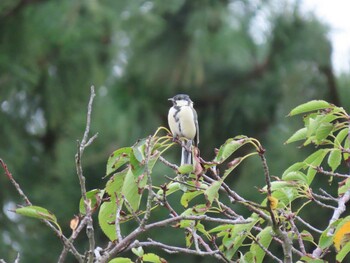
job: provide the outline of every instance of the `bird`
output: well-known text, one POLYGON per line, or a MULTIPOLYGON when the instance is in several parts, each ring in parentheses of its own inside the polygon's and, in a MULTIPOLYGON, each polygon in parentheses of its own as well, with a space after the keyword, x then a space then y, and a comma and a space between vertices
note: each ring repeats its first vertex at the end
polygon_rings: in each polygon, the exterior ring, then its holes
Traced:
POLYGON ((193 102, 187 94, 179 94, 167 100, 172 101, 173 105, 169 110, 168 117, 168 122, 170 130, 174 138, 178 138, 183 141, 182 150, 181 161, 181 165, 188 164, 192 164, 192 151, 191 149, 192 145, 198 146, 199 142, 199 129, 197 113, 193 106, 193 102), (184 137, 187 140, 183 140, 184 137))

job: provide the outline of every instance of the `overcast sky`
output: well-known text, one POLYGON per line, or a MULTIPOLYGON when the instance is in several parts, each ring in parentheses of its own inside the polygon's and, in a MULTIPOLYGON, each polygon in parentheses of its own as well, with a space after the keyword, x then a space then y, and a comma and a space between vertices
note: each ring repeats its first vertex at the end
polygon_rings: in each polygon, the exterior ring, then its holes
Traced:
POLYGON ((330 37, 332 42, 333 48, 333 52, 332 59, 334 68, 337 73, 345 72, 350 73, 350 1, 344 0, 302 0, 302 4, 304 12, 310 11, 314 11, 319 18, 331 26, 331 30, 330 37))

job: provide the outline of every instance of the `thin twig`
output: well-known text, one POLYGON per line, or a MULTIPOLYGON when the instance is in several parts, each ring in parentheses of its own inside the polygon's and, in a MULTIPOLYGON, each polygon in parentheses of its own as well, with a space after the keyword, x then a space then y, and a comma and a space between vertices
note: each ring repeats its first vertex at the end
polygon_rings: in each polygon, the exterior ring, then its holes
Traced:
MULTIPOLYGON (((65 247, 69 248, 69 249, 75 257, 76 258, 78 262, 82 263, 83 261, 83 256, 79 254, 79 253, 71 242, 49 221, 45 219, 40 220, 45 223, 62 241, 65 247)), ((25 201, 27 205, 32 205, 32 204, 29 199, 23 191, 20 186, 13 177, 11 173, 8 169, 6 163, 1 159, 0 158, 0 162, 2 166, 5 171, 6 175, 10 181, 12 183, 19 194, 25 201)))
POLYGON ((193 243, 194 241, 195 248, 197 252, 201 252, 200 248, 199 247, 198 240, 198 236, 196 232, 196 230, 194 226, 194 222, 193 221, 190 227, 190 229, 193 239, 193 243))
POLYGON ((324 170, 323 167, 322 167, 319 166, 314 168, 317 172, 325 175, 333 177, 348 178, 350 177, 348 174, 343 174, 327 171, 324 170))
MULTIPOLYGON (((174 223, 183 220, 199 220, 211 222, 215 222, 225 224, 246 224, 252 222, 249 220, 234 220, 215 218, 210 217, 206 215, 192 216, 185 216, 181 216, 173 217, 152 223, 144 226, 143 228, 139 227, 137 228, 124 238, 122 242, 116 244, 110 249, 105 251, 105 253, 95 262, 98 263, 107 262, 112 256, 124 249, 128 247, 130 243, 134 241, 140 234, 154 228, 163 227, 174 223)), ((205 252, 209 254, 211 253, 205 252)))
POLYGON ((212 243, 214 247, 218 252, 218 253, 221 257, 224 262, 228 263, 233 262, 227 258, 221 250, 220 250, 215 241, 216 241, 216 237, 214 237, 216 236, 212 237, 212 243))
MULTIPOLYGON (((80 150, 82 153, 87 146, 88 146, 87 143, 90 130, 91 120, 92 106, 94 98, 96 94, 95 93, 94 86, 91 86, 90 92, 90 97, 88 105, 86 121, 86 126, 82 141, 81 146, 82 146, 80 150)), ((91 139, 88 140, 91 141, 91 139)))
POLYGON ((125 205, 129 212, 131 212, 131 213, 134 218, 138 223, 139 225, 141 224, 141 220, 140 219, 132 207, 130 203, 124 195, 122 194, 123 201, 125 204, 125 205))
POLYGON ((220 259, 222 258, 218 256, 218 252, 217 250, 208 252, 206 251, 199 251, 185 248, 172 246, 161 243, 153 240, 149 238, 148 241, 149 242, 139 242, 139 245, 142 246, 155 246, 161 248, 165 251, 172 254, 175 253, 181 253, 197 255, 204 256, 213 256, 220 259))
POLYGON ((69 249, 65 246, 64 246, 62 251, 58 259, 57 263, 64 263, 66 258, 69 251, 69 249))
POLYGON ((336 198, 332 196, 324 190, 321 188, 319 188, 320 192, 322 192, 322 196, 321 194, 317 194, 313 192, 312 193, 313 196, 326 201, 331 201, 338 202, 338 198, 336 198))
POLYGON ((327 199, 333 201, 338 202, 338 198, 334 197, 327 192, 321 188, 319 188, 320 192, 322 192, 324 198, 329 198, 327 199))
MULTIPOLYGON (((273 228, 274 231, 281 240, 282 241, 282 245, 284 256, 284 262, 287 263, 292 263, 292 248, 293 246, 292 241, 287 232, 283 230, 279 227, 275 217, 275 215, 270 205, 268 203, 267 208, 267 209, 270 214, 273 228)), ((265 153, 265 149, 263 149, 260 145, 258 151, 258 152, 260 159, 261 159, 264 171, 265 179, 267 186, 267 194, 269 198, 272 195, 270 175, 266 159, 264 153, 265 153)))
POLYGON ((86 187, 85 178, 83 174, 82 163, 82 156, 85 148, 91 144, 97 136, 97 133, 89 139, 89 134, 91 122, 92 105, 95 95, 94 87, 91 85, 91 92, 87 112, 87 116, 86 125, 83 137, 81 143, 78 141, 77 153, 75 157, 76 165, 76 170, 80 185, 81 191, 81 195, 84 201, 84 204, 86 215, 85 214, 87 224, 86 225, 86 232, 89 242, 88 260, 87 261, 88 263, 92 263, 94 259, 95 240, 94 233, 93 220, 91 214, 92 214, 91 207, 91 200, 88 200, 86 193, 86 187))
MULTIPOLYGON (((232 199, 234 201, 238 202, 246 207, 246 208, 260 216, 261 218, 265 220, 269 223, 271 223, 271 218, 261 210, 257 208, 256 207, 256 206, 239 195, 234 191, 224 182, 222 182, 221 185, 220 189, 227 193, 228 197, 232 199)), ((213 183, 215 180, 204 174, 201 176, 207 181, 213 183)))
POLYGON ((313 230, 313 231, 318 233, 321 234, 324 232, 314 227, 305 221, 299 216, 295 216, 295 217, 299 222, 303 224, 311 230, 313 230))
POLYGON ((168 176, 165 175, 164 177, 169 180, 173 182, 176 182, 186 186, 192 189, 199 190, 205 190, 207 189, 203 188, 187 183, 183 181, 177 180, 176 178, 172 178, 168 176))
POLYGON ((11 173, 8 169, 7 165, 5 163, 1 158, 0 161, 0 162, 4 170, 6 175, 10 181, 12 183, 19 194, 24 200, 27 205, 32 205, 32 204, 26 195, 25 195, 20 186, 13 177, 11 173))
MULTIPOLYGON (((320 201, 315 198, 311 199, 317 204, 321 206, 322 207, 327 208, 332 210, 336 210, 336 207, 329 205, 326 204, 320 201)), ((316 196, 313 192, 312 196, 313 194, 313 197, 317 197, 316 196)))
POLYGON ((276 261, 280 263, 283 263, 283 261, 278 258, 274 255, 263 245, 261 243, 258 239, 253 236, 250 236, 250 237, 264 252, 269 256, 276 261))
POLYGON ((167 166, 176 171, 178 170, 178 166, 174 164, 171 163, 164 158, 165 157, 159 156, 159 160, 167 166))
POLYGON ((145 164, 145 170, 147 178, 147 182, 148 192, 146 207, 145 213, 143 219, 142 219, 139 227, 142 228, 143 228, 148 221, 149 218, 151 213, 152 206, 152 202, 154 197, 152 187, 153 187, 151 175, 150 170, 148 164, 150 159, 151 151, 151 141, 152 137, 150 136, 149 136, 146 142, 145 164))
POLYGON ((115 218, 115 225, 116 235, 119 243, 120 241, 121 243, 122 239, 120 224, 120 212, 122 208, 122 204, 121 206, 120 201, 117 196, 116 199, 116 206, 117 206, 115 218))
POLYGON ((306 252, 304 244, 300 233, 294 222, 294 218, 292 218, 288 221, 290 222, 292 227, 292 231, 297 235, 297 239, 299 244, 299 247, 301 251, 305 256, 306 254, 306 252))
MULTIPOLYGON (((260 145, 258 153, 260 158, 262 162, 265 177, 265 181, 267 186, 267 196, 270 197, 272 196, 271 183, 271 181, 269 169, 268 167, 266 158, 264 154, 265 153, 265 149, 263 149, 260 145)), ((270 214, 273 226, 275 227, 273 228, 278 228, 278 224, 274 213, 270 205, 269 204, 270 201, 268 199, 268 202, 267 209, 270 214)))
MULTIPOLYGON (((332 225, 332 223, 339 219, 341 215, 346 209, 346 204, 350 199, 350 190, 347 190, 344 194, 344 195, 339 198, 338 201, 338 207, 335 209, 334 210, 332 217, 329 221, 328 227, 332 225)), ((318 247, 313 251, 312 256, 315 258, 320 258, 323 253, 324 252, 322 248, 318 247)), ((328 232, 327 235, 330 236, 334 233, 335 229, 334 227, 331 227, 328 232)))

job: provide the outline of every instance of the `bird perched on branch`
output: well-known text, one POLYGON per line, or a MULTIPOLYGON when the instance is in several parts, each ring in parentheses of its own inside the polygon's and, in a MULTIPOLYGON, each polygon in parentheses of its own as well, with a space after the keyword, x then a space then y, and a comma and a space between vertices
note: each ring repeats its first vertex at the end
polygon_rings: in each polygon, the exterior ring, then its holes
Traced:
POLYGON ((197 113, 193 107, 193 103, 189 96, 185 94, 179 94, 169 99, 173 104, 169 111, 168 116, 168 123, 171 131, 174 138, 178 137, 179 139, 184 138, 183 142, 181 160, 181 165, 186 164, 192 164, 191 151, 192 153, 191 147, 193 143, 197 146, 199 143, 199 130, 197 113))

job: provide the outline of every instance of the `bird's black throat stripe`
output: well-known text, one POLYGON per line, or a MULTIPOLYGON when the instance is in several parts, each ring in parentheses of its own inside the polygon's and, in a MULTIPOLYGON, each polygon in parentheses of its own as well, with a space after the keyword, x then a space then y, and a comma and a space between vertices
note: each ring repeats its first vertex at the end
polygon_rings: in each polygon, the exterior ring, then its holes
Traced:
POLYGON ((180 123, 179 117, 178 115, 180 111, 181 107, 179 106, 174 106, 175 110, 176 110, 173 116, 175 120, 175 121, 178 125, 179 131, 182 135, 182 129, 180 123))

